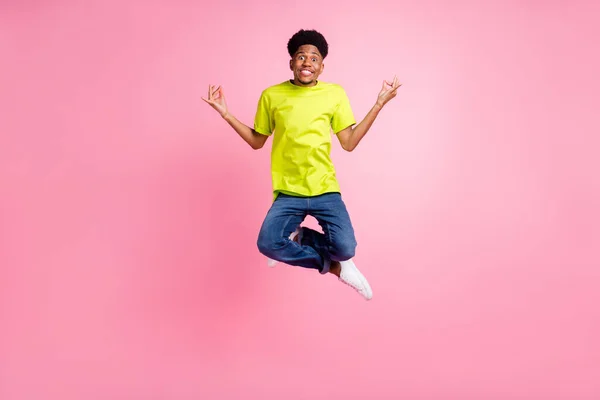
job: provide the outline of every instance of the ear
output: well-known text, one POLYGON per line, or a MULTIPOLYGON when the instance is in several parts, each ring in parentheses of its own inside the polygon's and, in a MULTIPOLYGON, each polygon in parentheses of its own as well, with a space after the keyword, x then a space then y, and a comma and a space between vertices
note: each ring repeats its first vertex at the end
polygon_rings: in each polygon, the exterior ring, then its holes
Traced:
POLYGON ((293 59, 290 59, 289 64, 290 70, 294 71, 293 70, 293 59))

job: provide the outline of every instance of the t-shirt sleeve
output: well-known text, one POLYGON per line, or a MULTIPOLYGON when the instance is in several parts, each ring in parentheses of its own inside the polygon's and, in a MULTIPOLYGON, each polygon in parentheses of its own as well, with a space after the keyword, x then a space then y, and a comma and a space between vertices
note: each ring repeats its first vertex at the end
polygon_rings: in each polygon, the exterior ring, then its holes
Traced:
POLYGON ((346 128, 355 124, 356 123, 350 103, 346 93, 343 88, 340 88, 338 95, 338 104, 332 118, 332 123, 331 123, 333 131, 336 134, 346 128))
POLYGON ((254 122, 254 130, 259 133, 265 135, 271 135, 274 129, 274 122, 271 117, 271 112, 269 104, 269 99, 265 92, 263 92, 258 102, 257 109, 254 122))

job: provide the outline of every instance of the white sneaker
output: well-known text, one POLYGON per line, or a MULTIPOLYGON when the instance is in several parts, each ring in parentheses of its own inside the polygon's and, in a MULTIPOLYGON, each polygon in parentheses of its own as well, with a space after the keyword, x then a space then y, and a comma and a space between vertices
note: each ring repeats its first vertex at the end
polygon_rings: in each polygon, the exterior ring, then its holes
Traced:
POLYGON ((341 270, 339 280, 344 283, 353 288, 359 293, 367 300, 372 299, 373 294, 370 286, 367 280, 357 268, 352 260, 340 261, 341 266, 341 270))
MULTIPOLYGON (((301 232, 302 227, 299 227, 289 236, 290 240, 294 240, 301 232)), ((268 258, 267 259, 267 265, 272 268, 275 267, 278 262, 278 261, 268 258)), ((299 239, 301 240, 301 236, 299 239)))

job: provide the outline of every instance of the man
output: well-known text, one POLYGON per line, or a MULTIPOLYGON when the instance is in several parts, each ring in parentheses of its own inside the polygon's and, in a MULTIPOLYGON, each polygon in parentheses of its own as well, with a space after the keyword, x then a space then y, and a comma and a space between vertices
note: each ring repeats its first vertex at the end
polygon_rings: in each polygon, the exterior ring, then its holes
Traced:
POLYGON ((261 149, 270 135, 274 134, 271 167, 274 201, 262 225, 257 242, 259 251, 274 262, 279 261, 295 266, 316 269, 322 274, 332 273, 342 282, 352 287, 369 301, 372 297, 372 291, 368 282, 352 261, 357 243, 349 215, 341 196, 341 192, 330 156, 331 146, 331 130, 336 135, 343 149, 347 151, 354 150, 371 126, 378 114, 387 102, 396 96, 400 84, 395 77, 392 83, 384 81, 375 104, 362 121, 357 126, 345 90, 339 85, 319 81, 318 78, 324 69, 323 61, 328 53, 328 44, 322 34, 314 30, 300 30, 289 39, 287 47, 291 59, 289 63, 294 78, 265 89, 259 100, 253 129, 236 119, 228 110, 222 88, 210 85, 208 98, 203 100, 210 104, 253 149, 261 149), (321 233, 300 225, 307 215, 312 215, 323 229, 321 233))

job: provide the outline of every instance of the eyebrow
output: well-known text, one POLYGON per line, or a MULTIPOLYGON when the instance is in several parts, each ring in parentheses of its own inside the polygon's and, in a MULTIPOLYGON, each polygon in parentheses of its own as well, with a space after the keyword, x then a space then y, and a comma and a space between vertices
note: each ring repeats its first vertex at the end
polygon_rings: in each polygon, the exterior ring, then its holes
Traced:
MULTIPOLYGON (((306 54, 308 53, 302 51, 295 54, 297 55, 297 56, 302 54, 306 54)), ((320 56, 319 53, 315 52, 311 52, 313 53, 309 53, 317 56, 320 56)))

